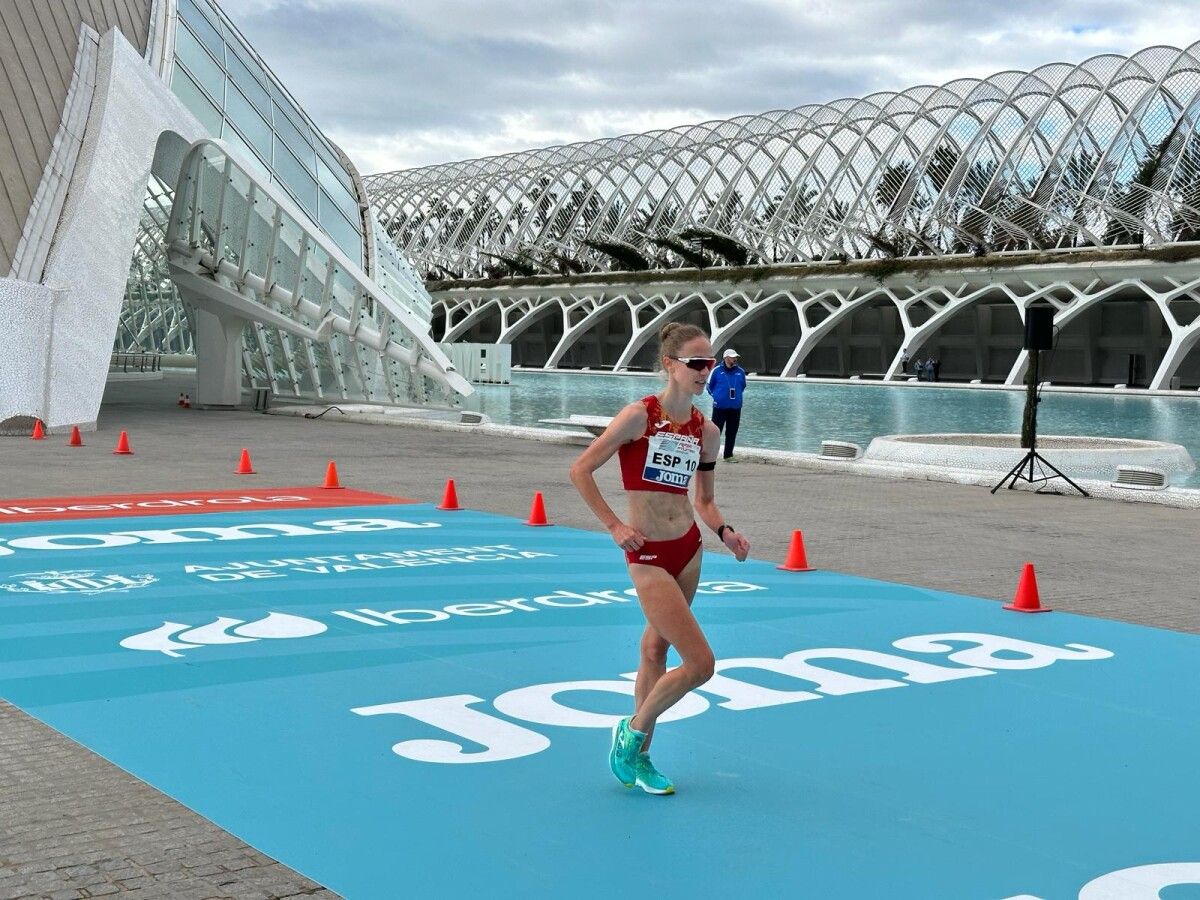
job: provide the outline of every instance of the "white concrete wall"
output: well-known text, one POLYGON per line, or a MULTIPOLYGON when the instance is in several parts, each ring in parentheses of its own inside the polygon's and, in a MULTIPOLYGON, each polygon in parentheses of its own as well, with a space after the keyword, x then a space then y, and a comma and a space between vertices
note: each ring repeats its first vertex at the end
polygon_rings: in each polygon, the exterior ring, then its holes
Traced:
MULTIPOLYGON (((0 378, 0 421, 12 414, 35 415, 52 427, 74 424, 94 427, 102 398, 146 187, 159 138, 165 131, 175 131, 189 143, 207 133, 121 34, 114 30, 101 37, 94 96, 79 157, 73 169, 61 219, 53 237, 41 287, 42 296, 59 292, 50 337, 36 341, 44 356, 39 364, 37 349, 27 349, 18 366, 4 364, 8 377, 0 378)), ((19 291, 9 286, 6 293, 27 298, 20 302, 0 303, 0 334, 19 334, 21 344, 31 344, 30 311, 39 286, 27 284, 19 291)), ((177 173, 156 173, 173 183, 177 173)))
POLYGON ((53 359, 51 343, 55 308, 63 298, 63 293, 54 291, 44 286, 0 277, 0 428, 5 421, 14 417, 39 417, 46 403, 46 389, 53 376, 51 370, 53 359))

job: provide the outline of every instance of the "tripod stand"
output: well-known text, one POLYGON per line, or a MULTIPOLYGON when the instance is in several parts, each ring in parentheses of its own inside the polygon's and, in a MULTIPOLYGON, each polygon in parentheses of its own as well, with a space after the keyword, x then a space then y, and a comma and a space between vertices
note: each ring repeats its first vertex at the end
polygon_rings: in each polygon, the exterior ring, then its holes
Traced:
POLYGON ((1039 372, 1040 350, 1032 349, 1030 353, 1030 369, 1026 402, 1026 416, 1029 420, 1030 446, 1023 458, 990 490, 993 495, 1006 481, 1008 489, 1012 490, 1018 481, 1024 481, 1031 484, 1044 483, 1060 478, 1085 497, 1090 497, 1088 493, 1037 452, 1037 406, 1040 402, 1039 389, 1039 372), (1037 477, 1035 477, 1035 464, 1037 468, 1037 477), (1047 469, 1054 474, 1046 474, 1047 469))

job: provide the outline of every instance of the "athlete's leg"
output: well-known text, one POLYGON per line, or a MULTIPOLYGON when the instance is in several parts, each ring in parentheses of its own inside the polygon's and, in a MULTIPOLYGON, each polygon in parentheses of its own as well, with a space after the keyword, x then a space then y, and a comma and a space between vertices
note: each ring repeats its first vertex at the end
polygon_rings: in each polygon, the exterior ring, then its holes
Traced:
MULTIPOLYGON (((630 726, 638 731, 646 731, 664 711, 670 708, 687 692, 703 684, 712 677, 715 661, 710 647, 689 607, 688 600, 679 582, 663 569, 632 563, 629 568, 641 604, 648 621, 658 634, 677 650, 681 658, 681 665, 660 677, 640 704, 630 726)), ((688 568, 695 566, 698 574, 698 561, 700 549, 688 568)))
MULTIPOLYGON (((665 674, 668 651, 671 645, 652 625, 648 624, 641 639, 639 667, 635 687, 635 710, 640 709, 659 679, 665 674)), ((701 568, 702 549, 698 549, 696 554, 676 580, 689 607, 693 600, 698 584, 701 568)), ((654 724, 650 723, 642 750, 648 751, 653 738, 654 724)))
MULTIPOLYGON (((641 639, 639 664, 635 686, 635 710, 640 709, 653 688, 665 673, 667 656, 670 645, 657 631, 652 625, 647 624, 641 639)), ((642 749, 649 748, 653 734, 653 724, 647 730, 647 736, 642 749)))

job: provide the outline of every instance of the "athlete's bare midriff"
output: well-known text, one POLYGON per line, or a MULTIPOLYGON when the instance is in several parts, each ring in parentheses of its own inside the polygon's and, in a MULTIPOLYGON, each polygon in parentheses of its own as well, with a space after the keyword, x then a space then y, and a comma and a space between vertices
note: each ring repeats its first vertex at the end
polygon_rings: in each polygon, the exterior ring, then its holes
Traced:
POLYGON ((651 541, 669 540, 680 537, 688 531, 694 521, 693 507, 689 495, 654 491, 627 491, 629 507, 629 524, 651 541))

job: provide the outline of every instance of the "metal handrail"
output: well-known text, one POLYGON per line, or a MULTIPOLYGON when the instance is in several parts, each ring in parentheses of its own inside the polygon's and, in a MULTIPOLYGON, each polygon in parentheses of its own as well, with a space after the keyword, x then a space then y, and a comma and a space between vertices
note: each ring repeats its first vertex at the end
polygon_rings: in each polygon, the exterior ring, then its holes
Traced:
MULTIPOLYGON (((467 396, 474 391, 430 336, 423 321, 349 259, 330 237, 316 228, 280 188, 240 163, 235 151, 217 139, 195 141, 185 155, 165 239, 171 261, 226 287, 239 304, 265 325, 281 328, 281 341, 290 346, 291 335, 326 343, 334 334, 408 367, 411 387, 417 375, 432 380, 451 402, 455 395, 467 396)), ((351 360, 364 384, 380 373, 393 400, 402 400, 392 367, 384 365, 378 374, 351 352, 351 360)), ((301 362, 319 382, 319 366, 310 351, 301 362)), ((421 298, 413 297, 413 306, 421 307, 421 298)), ((298 354, 289 354, 289 368, 298 354)))

